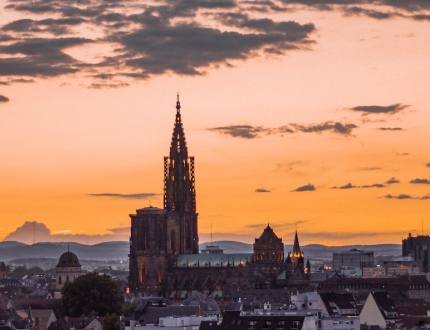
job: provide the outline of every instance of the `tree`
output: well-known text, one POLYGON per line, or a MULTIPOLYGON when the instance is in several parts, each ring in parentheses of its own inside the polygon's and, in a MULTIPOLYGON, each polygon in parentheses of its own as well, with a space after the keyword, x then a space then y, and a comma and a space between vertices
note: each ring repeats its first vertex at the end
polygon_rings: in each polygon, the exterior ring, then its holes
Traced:
POLYGON ((104 330, 120 330, 120 322, 118 316, 115 314, 110 314, 112 315, 107 314, 103 319, 102 328, 104 330))
POLYGON ((63 299, 62 297, 63 306, 67 316, 77 317, 83 315, 88 315, 93 312, 96 312, 99 316, 103 316, 114 313, 121 314, 123 298, 115 281, 114 281, 107 275, 100 275, 97 273, 88 273, 78 277, 72 282, 66 282, 62 290, 63 299))

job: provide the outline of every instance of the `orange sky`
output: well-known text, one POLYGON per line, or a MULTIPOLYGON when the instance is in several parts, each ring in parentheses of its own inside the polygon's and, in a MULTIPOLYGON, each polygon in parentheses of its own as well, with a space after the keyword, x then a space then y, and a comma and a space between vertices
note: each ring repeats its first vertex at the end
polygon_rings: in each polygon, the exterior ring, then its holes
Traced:
POLYGON ((118 239, 113 233, 121 232, 125 240, 130 222, 128 215, 150 204, 162 207, 163 156, 168 155, 175 113, 176 91, 180 92, 183 122, 190 156, 196 156, 196 183, 200 241, 207 242, 212 224, 214 240, 231 239, 250 243, 269 223, 286 244, 292 244, 296 223, 301 244, 319 243, 329 245, 399 243, 408 234, 429 233, 430 178, 428 88, 430 84, 430 6, 425 1, 415 0, 402 7, 390 0, 366 4, 353 0, 323 8, 310 0, 272 2, 273 6, 229 0, 165 2, 162 9, 159 2, 126 1, 127 7, 103 6, 101 0, 78 6, 75 1, 53 0, 44 8, 39 1, 0 1, 0 75, 0 240, 29 220, 44 223, 53 234, 107 235, 103 239, 118 239), (140 198, 125 198, 140 193, 140 198), (95 196, 114 193, 118 196, 95 196))

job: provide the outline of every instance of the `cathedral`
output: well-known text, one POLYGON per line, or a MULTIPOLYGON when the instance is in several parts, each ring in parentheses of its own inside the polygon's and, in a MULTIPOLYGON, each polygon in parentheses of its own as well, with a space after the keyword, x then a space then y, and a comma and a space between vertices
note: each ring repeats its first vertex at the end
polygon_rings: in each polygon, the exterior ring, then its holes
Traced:
POLYGON ((196 292, 204 292, 215 297, 225 297, 228 292, 248 291, 281 288, 307 289, 309 285, 309 275, 310 269, 309 260, 304 266, 304 254, 300 249, 297 232, 295 236, 293 250, 285 259, 282 238, 278 238, 271 227, 267 225, 260 237, 255 239, 253 253, 225 254, 218 249, 208 249, 203 253, 199 253, 198 228, 198 215, 196 211, 196 199, 194 165, 194 157, 189 156, 181 117, 179 95, 176 104, 176 114, 169 156, 164 158, 164 186, 163 209, 151 206, 140 209, 130 215, 131 221, 129 280, 129 288, 131 292, 147 295, 159 295, 173 299, 183 299, 196 292))

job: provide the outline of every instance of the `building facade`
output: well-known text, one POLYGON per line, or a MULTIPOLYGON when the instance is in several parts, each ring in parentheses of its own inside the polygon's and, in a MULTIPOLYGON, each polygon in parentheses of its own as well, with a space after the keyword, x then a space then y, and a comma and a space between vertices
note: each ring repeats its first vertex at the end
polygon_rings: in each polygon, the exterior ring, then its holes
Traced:
POLYGON ((365 251, 354 249, 352 249, 348 251, 337 252, 333 252, 333 269, 337 270, 343 266, 354 267, 361 269, 365 267, 374 267, 374 251, 365 251))
POLYGON ((194 163, 194 157, 189 157, 180 113, 181 107, 178 96, 176 107, 176 114, 169 156, 164 158, 164 189, 163 208, 147 207, 137 210, 135 214, 130 215, 131 220, 129 291, 136 293, 142 293, 146 295, 162 295, 169 298, 183 299, 196 292, 203 292, 221 297, 227 295, 233 296, 240 290, 244 291, 264 289, 273 289, 281 287, 309 288, 309 261, 305 268, 304 253, 300 249, 297 232, 295 238, 293 252, 284 259, 284 244, 269 225, 264 230, 260 237, 255 239, 253 254, 224 254, 221 249, 212 246, 199 255, 198 236, 198 215, 196 211, 196 201, 194 163))
POLYGON ((411 257, 415 261, 420 262, 416 265, 420 267, 420 271, 425 272, 429 272, 430 266, 430 252, 429 254, 430 246, 430 236, 424 235, 419 235, 414 237, 409 233, 408 237, 402 240, 402 257, 411 257))
POLYGON ((72 282, 78 277, 82 275, 82 269, 76 254, 68 251, 61 255, 58 263, 56 267, 56 274, 55 272, 56 282, 55 289, 58 291, 62 289, 65 283, 69 281, 72 282))
POLYGON ((164 158, 164 184, 163 209, 149 207, 137 210, 136 214, 131 214, 130 265, 129 285, 132 292, 158 292, 164 289, 162 280, 165 275, 165 270, 169 268, 176 256, 182 254, 198 254, 197 216, 196 209, 194 167, 194 157, 189 157, 181 118, 179 96, 176 105, 176 115, 169 156, 164 158))

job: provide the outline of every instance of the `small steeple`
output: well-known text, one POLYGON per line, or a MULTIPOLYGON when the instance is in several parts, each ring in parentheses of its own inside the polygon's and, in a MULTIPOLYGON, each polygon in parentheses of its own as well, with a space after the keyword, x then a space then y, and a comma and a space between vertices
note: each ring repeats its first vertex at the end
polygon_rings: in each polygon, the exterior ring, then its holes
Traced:
POLYGON ((292 254, 296 256, 301 255, 301 252, 298 238, 297 229, 295 233, 295 238, 294 243, 293 250, 292 254))
POLYGON ((311 270, 311 268, 309 259, 308 257, 306 266, 305 271, 305 273, 310 274, 311 270))

